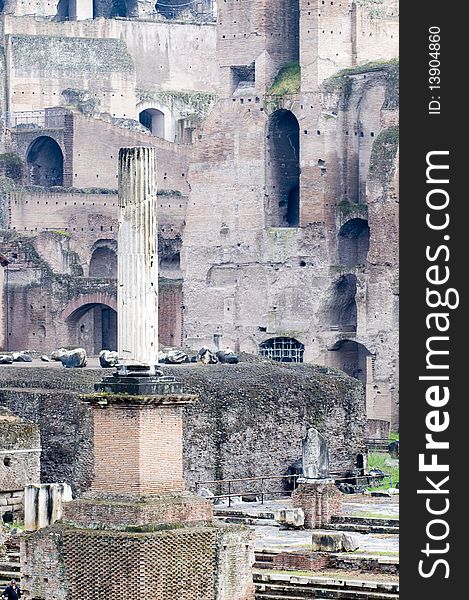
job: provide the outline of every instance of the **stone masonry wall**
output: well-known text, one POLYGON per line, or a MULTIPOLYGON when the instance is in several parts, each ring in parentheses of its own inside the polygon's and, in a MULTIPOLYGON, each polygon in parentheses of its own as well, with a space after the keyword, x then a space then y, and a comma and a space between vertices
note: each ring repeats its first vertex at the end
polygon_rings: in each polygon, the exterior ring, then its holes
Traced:
POLYGON ((38 426, 34 423, 21 419, 3 407, 0 401, 0 516, 7 511, 12 511, 18 518, 23 512, 23 503, 24 489, 26 485, 39 483, 40 474, 40 451, 41 445, 38 426))
MULTIPOLYGON (((353 467, 356 454, 365 453, 365 414, 363 389, 359 383, 338 371, 307 365, 286 365, 263 363, 231 365, 165 367, 165 373, 175 375, 184 385, 185 392, 199 394, 199 401, 184 410, 184 443, 183 447, 184 477, 192 490, 196 481, 286 474, 289 467, 301 457, 301 442, 310 426, 316 427, 328 442, 332 471, 341 473, 353 467)), ((0 402, 18 414, 40 424, 43 449, 41 468, 41 481, 57 481, 69 483, 76 492, 88 489, 91 483, 93 458, 90 408, 78 402, 78 394, 90 392, 106 371, 90 370, 72 371, 46 367, 21 369, 3 366, 0 372, 0 402), (30 389, 30 381, 43 388, 30 389)))

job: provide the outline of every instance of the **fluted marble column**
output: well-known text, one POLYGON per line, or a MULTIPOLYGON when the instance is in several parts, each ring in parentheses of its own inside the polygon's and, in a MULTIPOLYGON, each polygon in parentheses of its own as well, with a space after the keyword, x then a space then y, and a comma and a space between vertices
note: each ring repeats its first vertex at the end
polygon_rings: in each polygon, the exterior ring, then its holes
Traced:
POLYGON ((119 363, 125 365, 140 364, 149 365, 152 372, 157 363, 158 345, 158 288, 157 193, 155 149, 148 147, 120 148, 119 155, 119 192, 118 196, 119 212, 118 253, 118 349, 119 363))

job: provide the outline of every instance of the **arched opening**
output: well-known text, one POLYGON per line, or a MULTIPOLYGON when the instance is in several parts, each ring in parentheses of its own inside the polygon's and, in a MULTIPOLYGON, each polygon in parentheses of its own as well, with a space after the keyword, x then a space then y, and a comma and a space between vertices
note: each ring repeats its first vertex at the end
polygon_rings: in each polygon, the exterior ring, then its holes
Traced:
POLYGON ((340 369, 352 377, 359 380, 365 385, 367 381, 367 374, 366 370, 367 358, 371 354, 365 346, 354 341, 345 339, 337 342, 331 349, 329 355, 330 366, 340 369))
POLYGON ((117 351, 117 312, 106 304, 94 303, 90 303, 84 305, 76 310, 68 317, 67 321, 70 332, 70 339, 72 343, 84 348, 88 355, 97 355, 102 349, 117 351))
POLYGON ((96 278, 117 279, 117 254, 113 249, 104 246, 96 248, 92 254, 89 267, 89 277, 96 278))
POLYGON ((150 108, 144 110, 140 112, 139 116, 139 120, 142 125, 151 131, 152 134, 163 139, 165 135, 165 117, 163 112, 157 109, 150 108))
POLYGON ((269 120, 267 138, 267 172, 270 225, 276 227, 295 227, 299 226, 300 190, 300 159, 299 136, 299 122, 291 111, 281 109, 272 114, 269 120))
POLYGON ((367 220, 359 218, 354 218, 344 224, 339 231, 339 257, 340 265, 350 267, 355 267, 361 265, 365 265, 369 248, 370 236, 370 229, 367 220))
POLYGON ((4 0, 0 0, 0 13, 2 13, 4 9, 4 0))
POLYGON ((64 160, 62 151, 58 143, 53 139, 47 136, 41 136, 32 143, 27 154, 27 160, 29 179, 29 184, 46 187, 57 186, 63 186, 63 164, 64 160))
POLYGON ((356 302, 357 280, 356 276, 352 274, 347 274, 341 276, 338 280, 334 282, 332 298, 327 317, 331 329, 346 332, 355 332, 357 328, 357 307, 356 302))
POLYGON ((111 13, 111 17, 134 17, 138 16, 138 0, 112 0, 111 13))
POLYGON ((272 338, 261 343, 259 347, 259 355, 278 362, 303 362, 304 349, 304 345, 295 339, 286 337, 279 337, 275 338, 272 338))
POLYGON ((198 2, 188 2, 188 0, 157 0, 155 7, 157 13, 163 16, 168 19, 173 19, 177 17, 180 13, 189 10, 192 12, 197 9, 196 4, 211 4, 213 0, 201 0, 198 2))

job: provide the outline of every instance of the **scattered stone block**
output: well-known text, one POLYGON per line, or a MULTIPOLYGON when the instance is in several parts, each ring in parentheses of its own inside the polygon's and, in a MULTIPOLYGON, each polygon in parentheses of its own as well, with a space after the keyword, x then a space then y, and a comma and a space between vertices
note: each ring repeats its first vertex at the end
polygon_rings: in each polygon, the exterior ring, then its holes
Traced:
POLYGON ((25 528, 28 531, 34 531, 49 526, 62 518, 63 508, 63 503, 68 502, 72 500, 72 494, 71 487, 67 484, 46 484, 30 485, 26 486, 24 498, 25 528))
POLYGON ((11 355, 1 354, 0 355, 0 364, 12 364, 13 362, 13 358, 11 355))
POLYGON ((239 357, 231 348, 227 348, 223 351, 219 351, 216 353, 216 357, 221 364, 235 364, 239 363, 239 357))
POLYGON ((197 362, 200 362, 204 364, 214 364, 218 363, 218 359, 215 355, 208 347, 204 346, 199 351, 197 355, 197 362))
POLYGON ((53 351, 51 354, 51 360, 56 361, 60 361, 62 356, 66 355, 68 351, 64 348, 63 347, 53 351))
POLYGON ((184 352, 180 350, 169 350, 167 353, 166 359, 166 363, 169 364, 180 364, 189 362, 189 358, 187 354, 184 352))
POLYGON ((305 519, 304 511, 300 508, 293 508, 291 509, 285 509, 279 510, 274 512, 274 518, 277 523, 283 528, 288 529, 298 529, 304 527, 305 519))
POLYGON ((359 545, 355 537, 343 532, 329 531, 312 531, 312 550, 315 552, 351 552, 358 549, 359 545))
POLYGON ((82 348, 78 348, 67 352, 61 356, 60 360, 63 366, 67 368, 81 368, 86 366, 86 350, 82 348))
POLYGON ((99 354, 99 360, 101 368, 110 368, 116 366, 118 359, 118 353, 114 351, 102 350, 99 354))

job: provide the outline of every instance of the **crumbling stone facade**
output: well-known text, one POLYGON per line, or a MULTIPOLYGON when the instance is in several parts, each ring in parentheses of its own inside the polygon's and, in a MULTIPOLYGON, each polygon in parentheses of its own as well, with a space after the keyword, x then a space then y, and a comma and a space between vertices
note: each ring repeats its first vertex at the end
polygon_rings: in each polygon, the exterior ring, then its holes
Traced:
MULTIPOLYGON (((185 409, 186 416, 183 432, 183 473, 190 490, 194 490, 196 482, 223 479, 288 474, 290 468, 302 457, 302 441, 309 427, 315 427, 328 442, 331 472, 341 475, 354 468, 358 456, 366 454, 364 390, 358 382, 339 371, 304 364, 292 365, 260 363, 253 364, 165 366, 165 373, 177 377, 188 393, 199 395, 199 402, 185 409)), ((107 372, 92 369, 68 370, 66 374, 59 369, 42 367, 22 369, 3 365, 0 403, 24 418, 39 424, 43 445, 41 468, 41 481, 59 481, 71 484, 75 494, 90 490, 93 472, 93 428, 89 409, 77 400, 79 395, 93 390, 93 385, 107 372)), ((281 489, 281 485, 275 482, 275 490, 281 489)))
POLYGON ((24 514, 24 489, 26 485, 38 483, 40 476, 40 463, 41 445, 38 425, 19 417, 4 407, 0 405, 0 519, 6 512, 11 512, 13 518, 20 519, 24 514))
POLYGON ((158 160, 160 263, 160 344, 198 349, 202 344, 337 367, 361 381, 366 389, 368 417, 398 423, 397 329, 398 325, 397 231, 398 195, 398 3, 394 0, 345 2, 259 0, 252 2, 218 2, 216 18, 211 1, 197 3, 197 10, 186 10, 180 2, 102 2, 50 2, 45 13, 41 3, 6 3, 2 21, 6 86, 0 101, 6 120, 0 151, 21 157, 23 174, 0 182, 4 228, 0 250, 11 261, 8 299, 13 312, 6 338, 8 348, 48 351, 59 345, 83 345, 92 355, 113 342, 115 283, 111 278, 90 276, 91 257, 115 241, 117 154, 120 146, 155 145, 158 160), (44 164, 40 148, 48 148, 54 164, 44 164), (38 60, 26 59, 32 47, 38 60))

